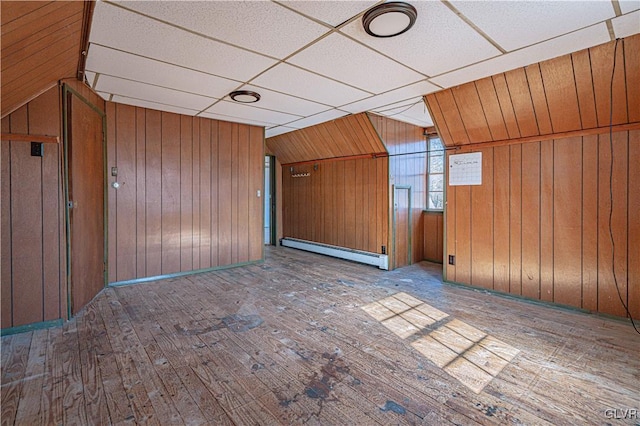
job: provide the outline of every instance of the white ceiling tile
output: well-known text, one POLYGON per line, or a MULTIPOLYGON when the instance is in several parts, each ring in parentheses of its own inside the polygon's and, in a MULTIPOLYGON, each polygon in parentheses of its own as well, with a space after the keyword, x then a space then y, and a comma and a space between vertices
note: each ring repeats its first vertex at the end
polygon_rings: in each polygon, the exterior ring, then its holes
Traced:
POLYGON ((191 109, 200 111, 206 108, 217 100, 216 99, 147 84, 103 75, 101 75, 96 86, 95 90, 142 100, 183 108, 191 109))
POLYGON ((89 85, 90 86, 92 86, 96 75, 96 73, 89 71, 85 71, 85 78, 89 85))
POLYGON ((393 88, 401 86, 422 80, 424 76, 379 54, 364 46, 338 33, 334 33, 290 58, 286 61, 373 93, 381 93, 393 88))
POLYGON ((450 87, 479 79, 499 73, 556 57, 607 42, 610 38, 606 25, 602 23, 544 42, 522 49, 455 71, 430 79, 435 83, 445 87, 450 87))
POLYGON ((169 105, 155 103, 137 99, 121 96, 115 95, 112 100, 114 102, 151 109, 192 116, 196 115, 198 111, 185 108, 182 108, 169 105))
POLYGON ((423 95, 440 90, 440 88, 426 81, 422 81, 417 83, 397 89, 340 107, 340 109, 353 113, 357 113, 374 109, 397 102, 412 98, 418 95, 423 95))
POLYGON ((111 94, 109 93, 97 91, 96 93, 105 100, 107 100, 108 101, 111 96, 111 94))
POLYGON ((266 68, 276 63, 276 60, 204 38, 123 9, 101 1, 96 3, 90 38, 91 43, 104 45, 136 54, 216 75, 242 81, 248 80, 266 68))
POLYGON ((612 23, 616 37, 620 38, 630 36, 640 32, 640 11, 634 11, 636 12, 629 13, 616 18, 612 19, 612 23))
POLYGON ((375 1, 351 1, 347 0, 333 1, 286 0, 281 3, 304 14, 335 27, 339 25, 366 10, 377 2, 375 1))
POLYGON ((260 122, 262 121, 245 119, 238 117, 230 116, 226 115, 203 112, 198 116, 224 121, 245 124, 253 125, 261 127, 267 127, 274 126, 274 123, 260 122))
POLYGON ((622 13, 628 13, 640 9, 640 0, 619 0, 620 10, 621 8, 622 13))
POLYGON ((331 108, 329 106, 273 91, 265 88, 251 85, 244 85, 239 90, 248 90, 258 92, 261 96, 261 100, 255 105, 262 108, 303 116, 313 115, 331 108))
POLYGON ((332 120, 349 114, 350 113, 334 109, 312 116, 310 116, 294 122, 286 123, 287 127, 292 127, 298 129, 300 129, 332 120))
MULTIPOLYGON (((398 36, 389 38, 378 38, 370 36, 364 31, 361 19, 355 20, 340 30, 356 39, 428 76, 432 76, 470 64, 497 55, 499 51, 463 21, 441 2, 431 1, 418 1, 411 4, 416 8, 418 15, 415 25, 407 32, 398 36)), ((372 71, 366 67, 367 72, 372 71)))
POLYGON ((406 116, 402 114, 399 114, 392 117, 389 118, 391 118, 398 121, 404 122, 420 127, 429 127, 434 125, 431 121, 427 121, 422 119, 418 119, 414 117, 408 116, 406 116))
POLYGON ((232 101, 222 101, 207 109, 206 112, 216 114, 220 114, 239 118, 271 123, 278 124, 283 124, 300 118, 302 116, 283 113, 265 109, 255 106, 252 104, 244 104, 232 101))
POLYGON ((394 109, 386 110, 383 112, 376 112, 378 113, 398 120, 405 119, 405 120, 410 119, 418 123, 422 126, 429 126, 433 125, 433 121, 423 101, 405 106, 401 106, 394 109))
POLYGON ((221 98, 240 85, 237 81, 227 79, 142 57, 116 50, 92 44, 89 50, 86 69, 100 73, 189 92, 217 98, 221 98))
POLYGON ((277 126, 267 129, 265 132, 265 137, 267 138, 271 137, 297 130, 297 129, 289 127, 283 126, 277 126))
POLYGON ((334 81, 287 64, 281 63, 276 66, 252 81, 253 84, 282 92, 313 101, 333 106, 337 106, 358 100, 368 96, 368 93, 334 81))
POLYGON ((132 2, 118 2, 126 7, 208 36, 267 55, 283 58, 316 39, 329 29, 273 2, 265 1, 146 1, 132 2))
POLYGON ((506 50, 510 51, 555 37, 605 20, 615 16, 611 1, 460 1, 452 0, 451 4, 501 46, 506 50))

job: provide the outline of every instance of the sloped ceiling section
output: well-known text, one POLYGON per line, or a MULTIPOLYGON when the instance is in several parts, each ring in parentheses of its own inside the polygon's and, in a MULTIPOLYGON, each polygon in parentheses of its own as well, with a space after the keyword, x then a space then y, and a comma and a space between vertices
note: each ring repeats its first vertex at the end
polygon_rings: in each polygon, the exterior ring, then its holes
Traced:
POLYGON ((340 118, 320 124, 265 139, 268 150, 278 158, 282 164, 286 164, 325 159, 363 155, 386 155, 387 151, 379 136, 365 112, 340 118))
POLYGON ((614 41, 538 63, 509 71, 427 95, 424 98, 444 143, 448 147, 478 143, 502 141, 608 127, 610 123, 616 125, 640 122, 640 34, 614 41), (615 53, 615 70, 612 87, 611 82, 615 53), (613 102, 613 115, 610 107, 613 102))
POLYGON ((1 1, 0 5, 1 19, 1 50, 2 72, 1 95, 2 99, 1 116, 5 116, 53 86, 61 79, 76 77, 82 42, 83 26, 86 16, 93 6, 91 2, 79 1, 30 2, 26 1, 1 1))

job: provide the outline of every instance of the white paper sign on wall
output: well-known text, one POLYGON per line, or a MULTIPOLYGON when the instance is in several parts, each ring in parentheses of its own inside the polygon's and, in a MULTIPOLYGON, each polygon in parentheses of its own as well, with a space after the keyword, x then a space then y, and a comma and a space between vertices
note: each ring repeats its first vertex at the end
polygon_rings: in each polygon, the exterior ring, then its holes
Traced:
POLYGON ((476 153, 471 153, 452 155, 449 158, 449 166, 448 170, 450 186, 472 185, 482 185, 482 152, 474 152, 476 153))

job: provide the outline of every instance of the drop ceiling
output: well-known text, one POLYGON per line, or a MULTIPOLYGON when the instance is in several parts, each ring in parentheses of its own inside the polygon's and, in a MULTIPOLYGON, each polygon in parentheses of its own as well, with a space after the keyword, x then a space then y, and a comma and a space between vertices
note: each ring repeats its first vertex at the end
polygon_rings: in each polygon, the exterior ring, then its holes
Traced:
POLYGON ((603 43, 640 32, 640 0, 552 1, 409 1, 418 11, 417 23, 407 32, 394 38, 374 38, 365 33, 360 19, 365 11, 379 2, 369 1, 98 1, 94 11, 85 76, 89 84, 107 100, 184 114, 264 126, 268 137, 307 127, 350 114, 369 111, 424 127, 433 125, 422 99, 422 95, 603 43), (261 94, 261 100, 254 104, 235 104, 227 95, 233 90, 252 90, 261 94))

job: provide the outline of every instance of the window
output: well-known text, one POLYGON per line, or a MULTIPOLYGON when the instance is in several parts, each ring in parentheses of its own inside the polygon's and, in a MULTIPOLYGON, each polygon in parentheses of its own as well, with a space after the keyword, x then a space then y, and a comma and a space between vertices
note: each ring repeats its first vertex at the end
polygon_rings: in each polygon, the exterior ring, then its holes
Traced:
POLYGON ((443 210, 444 172, 444 148, 439 137, 428 138, 428 204, 427 208, 431 210, 443 210))

